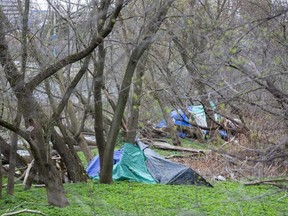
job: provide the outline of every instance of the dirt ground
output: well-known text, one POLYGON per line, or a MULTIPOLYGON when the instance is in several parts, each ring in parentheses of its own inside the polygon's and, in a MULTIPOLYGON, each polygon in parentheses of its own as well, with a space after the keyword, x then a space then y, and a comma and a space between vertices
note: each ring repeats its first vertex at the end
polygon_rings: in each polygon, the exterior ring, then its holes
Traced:
POLYGON ((205 155, 200 155, 196 156, 194 155, 182 157, 174 157, 169 159, 190 167, 199 174, 208 180, 215 180, 218 176, 222 176, 226 179, 235 181, 248 180, 252 180, 267 177, 288 176, 288 160, 274 161, 273 163, 269 162, 265 162, 253 161, 253 155, 248 156, 241 151, 237 151, 238 148, 233 148, 235 149, 228 153, 211 151, 205 155), (237 157, 233 157, 233 155, 237 155, 237 157))

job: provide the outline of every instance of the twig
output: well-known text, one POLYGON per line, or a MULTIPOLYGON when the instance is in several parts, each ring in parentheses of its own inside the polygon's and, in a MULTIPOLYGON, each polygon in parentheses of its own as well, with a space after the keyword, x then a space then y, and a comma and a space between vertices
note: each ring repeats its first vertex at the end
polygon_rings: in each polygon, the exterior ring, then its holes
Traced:
POLYGON ((181 151, 189 152, 194 153, 202 154, 206 154, 212 152, 209 150, 205 150, 203 149, 201 150, 190 148, 178 146, 174 146, 167 143, 157 142, 153 142, 152 145, 154 147, 160 149, 166 150, 181 151))
POLYGON ((16 206, 12 209, 9 211, 14 211, 18 208, 25 204, 27 202, 25 201, 16 206))
POLYGON ((170 156, 165 156, 165 159, 178 158, 187 158, 191 155, 188 156, 178 155, 168 155, 170 156))
POLYGON ((36 188, 41 188, 45 187, 45 184, 37 184, 33 186, 36 188))
POLYGON ((279 179, 275 179, 265 180, 256 181, 245 183, 243 184, 248 185, 259 184, 269 182, 279 182, 288 181, 288 178, 283 178, 279 179))
POLYGON ((30 213, 44 215, 46 216, 47 214, 42 213, 41 211, 35 210, 25 209, 21 209, 23 210, 20 210, 12 212, 2 214, 1 216, 8 216, 15 215, 23 213, 30 213))
POLYGON ((279 188, 287 190, 288 188, 287 186, 278 184, 275 182, 281 182, 288 181, 288 178, 283 178, 285 179, 276 179, 266 180, 256 181, 252 182, 244 183, 244 185, 249 186, 254 185, 258 185, 263 184, 275 186, 279 188))
POLYGON ((24 178, 23 185, 26 185, 27 180, 30 173, 30 171, 32 167, 34 164, 34 158, 31 162, 30 164, 29 162, 29 164, 26 170, 25 169, 25 174, 24 178))

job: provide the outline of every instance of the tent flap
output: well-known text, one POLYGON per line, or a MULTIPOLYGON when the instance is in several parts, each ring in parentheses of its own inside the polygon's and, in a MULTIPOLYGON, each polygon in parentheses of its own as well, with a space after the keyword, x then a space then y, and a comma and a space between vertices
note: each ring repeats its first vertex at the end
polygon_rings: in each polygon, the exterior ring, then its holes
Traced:
POLYGON ((126 143, 124 146, 124 150, 121 161, 114 167, 113 172, 113 179, 116 180, 124 180, 140 182, 149 183, 156 183, 156 182, 150 174, 147 169, 145 162, 146 158, 141 150, 138 146, 132 144, 126 143))

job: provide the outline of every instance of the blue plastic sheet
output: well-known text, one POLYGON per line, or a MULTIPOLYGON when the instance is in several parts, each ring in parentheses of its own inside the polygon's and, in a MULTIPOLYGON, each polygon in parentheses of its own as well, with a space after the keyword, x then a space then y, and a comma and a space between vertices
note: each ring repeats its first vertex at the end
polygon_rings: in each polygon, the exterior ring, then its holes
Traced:
MULTIPOLYGON (((189 119, 181 109, 176 109, 178 110, 174 110, 170 112, 170 116, 173 120, 175 125, 180 126, 186 126, 191 127, 191 124, 189 124, 189 119)), ((166 121, 164 120, 160 121, 156 126, 156 128, 163 128, 167 127, 166 121)))
MULTIPOLYGON (((89 163, 86 169, 86 171, 88 175, 90 178, 94 178, 94 177, 99 175, 100 171, 100 161, 99 156, 95 156, 89 163)), ((125 150, 122 149, 114 151, 114 157, 113 155, 114 164, 118 163, 121 159, 123 154, 123 151, 125 150)))
MULTIPOLYGON (((206 117, 204 107, 201 105, 192 105, 194 106, 189 106, 188 105, 187 110, 191 115, 190 119, 191 117, 195 120, 198 125, 202 126, 207 127, 206 117)), ((189 119, 181 109, 177 109, 170 112, 170 116, 173 120, 173 121, 176 126, 180 126, 193 127, 189 122, 189 119)), ((156 125, 156 128, 166 128, 167 126, 166 122, 167 121, 163 120, 156 125)), ((219 134, 223 139, 227 139, 228 136, 226 131, 224 130, 219 130, 219 134)), ((178 136, 182 138, 186 138, 187 134, 183 133, 179 131, 178 136)), ((214 116, 215 121, 219 120, 218 119, 218 115, 216 113, 214 116)), ((215 109, 215 105, 212 101, 211 104, 212 109, 215 109)), ((208 132, 209 131, 202 130, 203 134, 207 134, 208 132)))

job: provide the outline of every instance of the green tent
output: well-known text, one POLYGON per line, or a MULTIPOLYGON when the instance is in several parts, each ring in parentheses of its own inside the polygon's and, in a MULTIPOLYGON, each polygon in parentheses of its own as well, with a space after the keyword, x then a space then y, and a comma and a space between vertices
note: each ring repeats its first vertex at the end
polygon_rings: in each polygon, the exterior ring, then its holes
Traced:
MULTIPOLYGON (((167 184, 182 184, 189 185, 193 184, 200 185, 213 186, 202 177, 190 168, 180 164, 175 163, 166 159, 159 155, 142 142, 138 140, 136 145, 125 143, 121 150, 114 151, 114 164, 112 176, 113 180, 118 181, 126 180, 131 181, 154 184, 156 183, 167 184)), ((88 165, 86 170, 89 176, 94 179, 99 179, 99 164, 96 159, 94 162, 88 165)))
POLYGON ((150 174, 147 169, 145 161, 146 161, 146 158, 143 152, 138 146, 131 144, 126 144, 124 145, 124 149, 122 157, 119 163, 116 164, 113 169, 113 179, 116 180, 127 180, 139 182, 150 183, 156 183, 156 182, 150 174))
MULTIPOLYGON (((119 181, 124 180, 140 182, 147 183, 156 183, 156 182, 150 174, 147 169, 145 161, 146 161, 146 158, 143 152, 137 145, 129 144, 131 143, 127 143, 121 148, 123 153, 119 162, 114 165, 113 170, 112 176, 113 180, 119 181)), ((93 176, 93 179, 99 179, 99 175, 95 175, 97 176, 93 176)))

